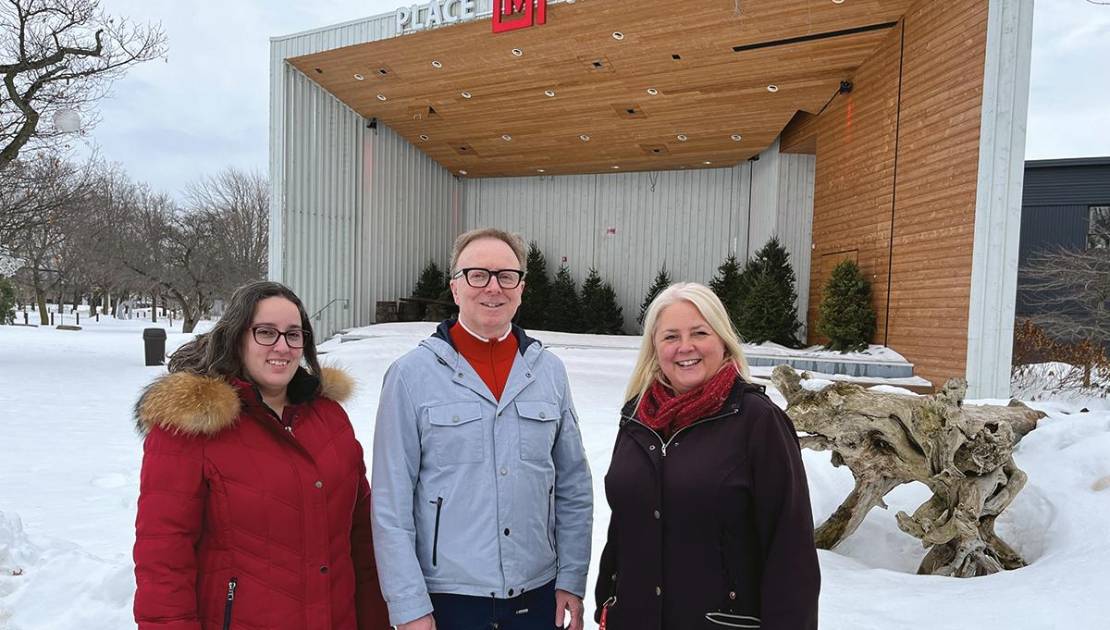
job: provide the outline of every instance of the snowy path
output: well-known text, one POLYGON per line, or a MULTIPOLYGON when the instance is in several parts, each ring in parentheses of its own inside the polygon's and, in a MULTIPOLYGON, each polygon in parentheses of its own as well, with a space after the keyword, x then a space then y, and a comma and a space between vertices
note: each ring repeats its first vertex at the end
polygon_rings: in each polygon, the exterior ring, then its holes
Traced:
MULTIPOLYGON (((130 556, 141 444, 132 427, 131 407, 140 388, 164 370, 142 366, 141 322, 107 320, 78 332, 0 326, 0 466, 0 630, 61 629, 115 630, 135 627, 129 610, 134 586, 130 556)), ((1099 480, 1110 486, 1110 403, 1087 400, 1091 413, 1077 413, 1081 403, 1039 403, 1051 416, 1020 445, 1018 460, 1031 479, 997 529, 1034 564, 1026 569, 969 581, 913 575, 923 552, 914 539, 896 529, 894 511, 912 511, 927 495, 921 486, 905 486, 891 494, 890 512, 875 511, 837 552, 820 552, 823 573, 822 628, 852 630, 926 627, 1037 630, 1046 628, 1093 629, 1109 627, 1110 601, 1104 596, 1110 580, 1110 540, 1103 531, 1110 518, 1110 489, 1093 490, 1099 480)), ((608 518, 602 484, 616 430, 615 416, 636 352, 627 338, 558 339, 554 351, 566 361, 594 475, 595 495, 595 566, 608 518)), ((324 361, 346 367, 360 380, 360 391, 347 407, 360 439, 369 446, 379 386, 386 366, 431 331, 428 323, 374 327, 375 338, 343 345, 329 341, 324 361)), ((828 454, 805 452, 816 519, 827 516, 852 485, 849 472, 830 467, 828 454)), ((171 348, 188 337, 170 332, 171 348)))

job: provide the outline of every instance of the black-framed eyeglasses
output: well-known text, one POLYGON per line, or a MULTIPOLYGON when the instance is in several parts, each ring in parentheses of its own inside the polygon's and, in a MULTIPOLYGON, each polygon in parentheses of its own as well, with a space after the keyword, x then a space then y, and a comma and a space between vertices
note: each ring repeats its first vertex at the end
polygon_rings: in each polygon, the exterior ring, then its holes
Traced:
POLYGON ((453 274, 452 278, 465 277, 467 284, 474 288, 484 288, 489 285, 491 278, 496 276, 498 284, 502 289, 513 289, 519 286, 524 276, 524 271, 517 269, 504 269, 496 270, 481 268, 463 268, 453 274))
POLYGON ((309 332, 301 329, 293 329, 283 332, 271 326, 255 326, 251 328, 253 338, 257 344, 264 346, 274 346, 280 337, 284 337, 288 347, 295 349, 303 348, 306 340, 309 336, 309 332))

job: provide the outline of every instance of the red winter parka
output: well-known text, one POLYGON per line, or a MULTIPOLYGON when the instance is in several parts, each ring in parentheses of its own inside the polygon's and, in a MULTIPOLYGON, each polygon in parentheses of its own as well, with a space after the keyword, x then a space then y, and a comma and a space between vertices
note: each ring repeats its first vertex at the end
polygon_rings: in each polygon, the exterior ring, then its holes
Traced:
POLYGON ((136 406, 137 427, 145 436, 134 553, 137 588, 134 609, 139 630, 287 629, 292 630, 381 630, 389 627, 374 565, 370 520, 370 494, 362 451, 345 411, 337 404, 352 392, 352 379, 338 370, 324 368, 320 380, 300 368, 289 386, 284 420, 291 430, 263 403, 257 389, 250 383, 175 372, 156 381, 145 390, 136 406))

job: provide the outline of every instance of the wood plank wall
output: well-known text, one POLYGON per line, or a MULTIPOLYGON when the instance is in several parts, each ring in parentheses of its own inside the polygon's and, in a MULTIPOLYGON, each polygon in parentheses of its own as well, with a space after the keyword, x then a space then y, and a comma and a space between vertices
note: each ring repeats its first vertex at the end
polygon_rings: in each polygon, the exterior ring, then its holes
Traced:
MULTIPOLYGON (((844 258, 854 258, 873 283, 873 304, 879 317, 875 341, 891 346, 915 364, 917 374, 937 383, 965 373, 983 72, 985 56, 987 0, 919 1, 853 78, 853 92, 836 97, 819 116, 798 116, 783 133, 782 151, 805 153, 817 151, 809 321, 812 332, 823 287, 835 265, 844 258)), ((811 333, 811 342, 822 341, 811 333)))

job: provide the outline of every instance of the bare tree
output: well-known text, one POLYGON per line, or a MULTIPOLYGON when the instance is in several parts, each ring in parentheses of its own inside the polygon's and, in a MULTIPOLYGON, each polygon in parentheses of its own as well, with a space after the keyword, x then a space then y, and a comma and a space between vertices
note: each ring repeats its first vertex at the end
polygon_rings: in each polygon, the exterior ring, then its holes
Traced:
POLYGON ((15 233, 7 250, 25 263, 22 271, 34 293, 41 320, 44 324, 49 318, 46 303, 46 294, 58 286, 62 275, 60 255, 67 236, 70 232, 69 222, 80 204, 88 177, 87 169, 54 157, 44 157, 29 163, 26 170, 27 174, 21 196, 27 200, 28 210, 37 218, 15 233))
MULTIPOLYGON (((1079 346, 1096 351, 1083 353, 1090 358, 1084 360, 1084 385, 1089 387, 1092 365, 1104 359, 1104 350, 1110 343, 1110 246, 1105 246, 1110 240, 1110 225, 1096 223, 1091 230, 1091 246, 1086 249, 1060 249, 1043 251, 1033 256, 1027 266, 1022 269, 1022 288, 1026 303, 1035 308, 1032 320, 1053 340, 1079 346)), ((1110 224, 1110 217, 1103 218, 1110 224)))
POLYGON ((93 117, 88 107, 107 94, 113 82, 132 65, 164 56, 165 36, 160 26, 132 24, 125 19, 112 17, 100 10, 99 0, 0 0, 0 77, 4 81, 0 93, 0 172, 4 171, 26 147, 48 146, 67 130, 43 127, 42 118, 68 109, 93 117))
POLYGON ((187 203, 192 211, 200 214, 215 227, 212 246, 220 253, 222 282, 221 293, 228 295, 244 283, 265 277, 268 257, 269 214, 270 210, 269 181, 257 172, 247 173, 234 168, 229 168, 190 185, 186 189, 187 203))

